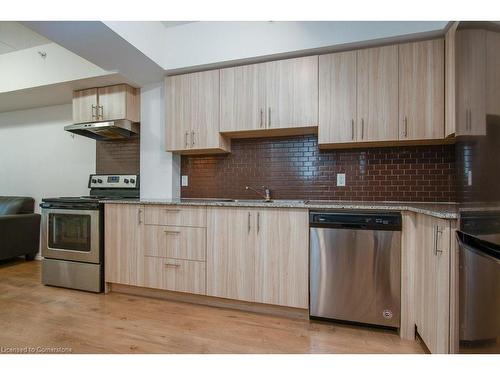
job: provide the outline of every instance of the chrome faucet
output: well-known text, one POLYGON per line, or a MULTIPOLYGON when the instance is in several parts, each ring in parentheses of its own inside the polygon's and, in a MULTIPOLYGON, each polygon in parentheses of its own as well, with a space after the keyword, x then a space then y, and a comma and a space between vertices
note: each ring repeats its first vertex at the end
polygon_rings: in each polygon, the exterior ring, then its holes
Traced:
POLYGON ((264 194, 253 187, 247 186, 244 188, 247 190, 251 190, 263 197, 265 202, 271 202, 271 191, 268 187, 264 186, 261 187, 264 189, 264 194))

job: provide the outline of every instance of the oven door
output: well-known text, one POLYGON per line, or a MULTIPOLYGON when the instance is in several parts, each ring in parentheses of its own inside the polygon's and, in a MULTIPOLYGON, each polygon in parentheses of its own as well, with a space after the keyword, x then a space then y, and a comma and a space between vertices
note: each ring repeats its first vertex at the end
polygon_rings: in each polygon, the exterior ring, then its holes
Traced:
POLYGON ((98 264, 101 260, 100 249, 100 210, 75 209, 45 208, 42 211, 42 256, 46 258, 94 263, 98 264))

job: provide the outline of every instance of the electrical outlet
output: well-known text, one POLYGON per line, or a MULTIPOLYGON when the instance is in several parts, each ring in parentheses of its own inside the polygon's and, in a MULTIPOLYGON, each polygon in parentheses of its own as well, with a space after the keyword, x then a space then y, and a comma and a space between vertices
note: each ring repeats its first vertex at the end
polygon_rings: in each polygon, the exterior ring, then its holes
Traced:
POLYGON ((186 175, 182 175, 181 178, 181 186, 183 187, 187 187, 188 185, 188 176, 186 175))
POLYGON ((346 177, 345 173, 338 173, 337 176, 337 186, 341 187, 346 186, 346 177))

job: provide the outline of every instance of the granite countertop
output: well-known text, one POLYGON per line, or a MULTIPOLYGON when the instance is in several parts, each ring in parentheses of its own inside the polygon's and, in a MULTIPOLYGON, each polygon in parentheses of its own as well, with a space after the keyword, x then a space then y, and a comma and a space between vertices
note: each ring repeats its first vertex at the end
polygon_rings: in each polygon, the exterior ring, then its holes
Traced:
POLYGON ((425 214, 439 218, 448 219, 458 219, 458 205, 454 203, 425 203, 403 202, 380 202, 346 201, 290 200, 275 200, 271 202, 265 202, 261 200, 250 200, 198 199, 162 200, 148 199, 132 200, 101 201, 104 203, 122 204, 167 205, 206 206, 231 207, 253 207, 286 208, 323 209, 373 210, 396 211, 407 211, 425 214))

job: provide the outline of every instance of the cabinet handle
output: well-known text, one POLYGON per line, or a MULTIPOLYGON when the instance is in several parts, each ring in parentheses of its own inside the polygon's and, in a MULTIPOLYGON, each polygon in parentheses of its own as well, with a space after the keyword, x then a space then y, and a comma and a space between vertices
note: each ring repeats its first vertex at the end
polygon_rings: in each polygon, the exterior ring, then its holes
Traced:
POLYGON ((362 126, 361 133, 361 139, 365 138, 364 137, 364 120, 362 117, 361 122, 361 128, 362 126))
POLYGON ((101 105, 102 106, 98 106, 97 117, 99 120, 99 116, 101 120, 102 118, 103 120, 103 106, 101 105), (100 115, 99 114, 99 107, 100 109, 100 115))
POLYGON ((257 215, 257 233, 259 233, 260 229, 260 212, 258 212, 257 215))
POLYGON ((473 130, 472 129, 472 109, 469 108, 469 131, 473 130))
POLYGON ((195 144, 195 133, 193 130, 191 133, 191 145, 194 146, 195 144))
POLYGON ((93 105, 92 104, 91 111, 92 119, 97 118, 97 114, 95 113, 98 113, 94 111, 97 110, 97 106, 93 105))
POLYGON ((163 208, 164 211, 171 212, 178 212, 181 210, 178 208, 163 208))
POLYGON ((177 268, 181 266, 180 264, 170 263, 165 263, 164 265, 167 267, 172 267, 177 268))
POLYGON ((248 233, 250 233, 251 227, 251 214, 252 213, 248 212, 248 225, 247 223, 248 229, 248 233))
POLYGON ((268 110, 268 122, 267 127, 269 127, 270 129, 271 125, 271 107, 269 107, 268 110))
POLYGON ((351 119, 351 139, 354 140, 354 119, 351 119))
POLYGON ((185 148, 188 148, 188 140, 189 132, 185 132, 185 148))
POLYGON ((139 209, 138 212, 138 224, 142 224, 142 209, 139 209))
POLYGON ((405 116, 404 121, 404 137, 406 138, 408 135, 408 123, 407 116, 405 116))
POLYGON ((168 235, 169 234, 174 234, 176 235, 180 233, 179 231, 165 230, 164 229, 164 233, 168 235))
POLYGON ((264 127, 263 126, 263 109, 260 109, 260 128, 264 127))
POLYGON ((466 119, 465 117, 466 123, 465 122, 466 127, 465 125, 465 129, 467 132, 469 127, 468 126, 469 117, 468 115, 469 111, 467 108, 466 110, 466 119))
POLYGON ((439 249, 438 248, 438 238, 443 232, 438 225, 437 227, 436 225, 435 230, 435 235, 434 252, 437 257, 438 253, 442 253, 443 251, 439 249))

